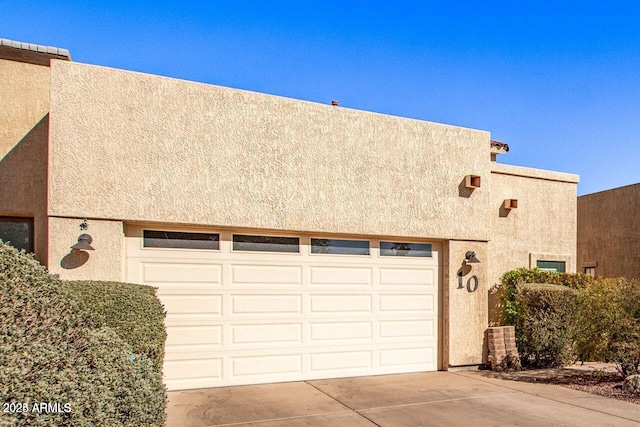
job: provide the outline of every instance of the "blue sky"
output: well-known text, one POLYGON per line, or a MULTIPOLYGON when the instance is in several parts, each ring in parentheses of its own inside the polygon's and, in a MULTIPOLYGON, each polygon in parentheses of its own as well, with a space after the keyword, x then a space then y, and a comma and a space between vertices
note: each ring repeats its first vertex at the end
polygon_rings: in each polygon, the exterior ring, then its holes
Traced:
POLYGON ((0 37, 69 49, 75 61, 186 79, 324 103, 339 100, 341 106, 491 131, 493 139, 509 143, 512 151, 498 158, 500 162, 580 174, 579 195, 640 182, 640 2, 466 1, 447 2, 243 1, 170 2, 166 1, 0 1, 0 37))

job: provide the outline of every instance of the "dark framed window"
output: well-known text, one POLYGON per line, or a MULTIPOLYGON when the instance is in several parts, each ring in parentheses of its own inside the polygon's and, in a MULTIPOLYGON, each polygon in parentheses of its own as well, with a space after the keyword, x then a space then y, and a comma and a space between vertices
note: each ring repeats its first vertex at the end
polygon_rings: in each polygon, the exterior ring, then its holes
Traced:
POLYGON ((565 273, 566 269, 566 263, 563 261, 537 261, 536 265, 538 269, 544 271, 561 273, 565 273))
POLYGON ((595 267, 584 267, 584 274, 591 275, 589 276, 595 277, 595 267))
POLYGON ((432 257, 432 245, 424 243, 414 243, 392 242, 380 241, 380 256, 396 256, 419 257, 432 257))
POLYGON ((352 240, 330 239, 311 238, 311 253, 316 254, 335 254, 358 255, 370 255, 370 242, 366 240, 352 240))
POLYGON ((24 250, 27 252, 34 252, 33 218, 11 217, 4 217, 0 216, 0 240, 20 250, 24 250))
POLYGON ((181 232, 167 231, 143 230, 143 247, 164 248, 199 249, 219 250, 220 240, 219 234, 211 233, 203 233, 181 232))
POLYGON ((233 234, 232 247, 234 251, 245 251, 268 252, 295 253, 300 253, 300 239, 296 237, 281 237, 267 236, 245 235, 237 235, 233 234))

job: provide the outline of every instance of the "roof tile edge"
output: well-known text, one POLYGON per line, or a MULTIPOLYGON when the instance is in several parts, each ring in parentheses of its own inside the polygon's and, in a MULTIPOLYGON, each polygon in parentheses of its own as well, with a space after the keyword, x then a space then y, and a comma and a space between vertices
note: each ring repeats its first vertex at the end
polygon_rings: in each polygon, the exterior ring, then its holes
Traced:
POLYGON ((4 38, 0 38, 0 46, 8 47, 38 54, 54 55, 56 59, 69 60, 70 62, 71 58, 69 51, 66 49, 49 46, 40 45, 20 42, 4 38))

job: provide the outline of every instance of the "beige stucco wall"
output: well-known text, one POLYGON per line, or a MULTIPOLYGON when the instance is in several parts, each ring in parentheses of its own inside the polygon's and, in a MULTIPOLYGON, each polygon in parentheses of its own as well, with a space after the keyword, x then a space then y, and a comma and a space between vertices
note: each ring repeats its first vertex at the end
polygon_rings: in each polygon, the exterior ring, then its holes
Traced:
POLYGON ((469 194, 459 187, 467 173, 479 175, 487 182, 489 178, 489 136, 487 132, 334 107, 244 91, 69 62, 52 61, 50 184, 50 215, 274 229, 342 233, 487 240, 489 236, 489 192, 486 185, 469 194))
POLYGON ((79 279, 105 280, 122 281, 124 264, 123 246, 124 242, 123 225, 122 221, 98 220, 88 220, 89 228, 85 231, 80 231, 81 218, 63 218, 49 217, 49 223, 50 249, 49 253, 48 266, 50 273, 59 274, 61 278, 70 280, 79 279), (91 244, 95 251, 73 251, 69 248, 77 243, 78 237, 84 233, 91 235, 93 240, 91 244))
POLYGON ((387 235, 446 240, 443 288, 445 367, 482 363, 484 331, 497 312, 489 312, 491 289, 506 270, 534 265, 536 257, 552 256, 566 261, 569 272, 575 270, 576 248, 576 176, 491 163, 487 132, 334 107, 232 89, 69 62, 53 61, 50 123, 49 194, 50 269, 64 278, 122 279, 122 222, 137 221, 172 224, 368 235, 387 235), (68 250, 80 233, 77 225, 87 216, 96 250, 82 260, 68 250), (458 273, 467 250, 474 250, 482 262, 463 269, 463 288, 459 288, 458 273), (482 187, 471 191, 463 187, 466 174, 481 175, 482 187), (505 198, 518 198, 519 208, 508 213, 500 208, 505 198), (476 275, 479 288, 469 293, 467 282, 476 275))
POLYGON ((471 241, 450 241, 446 252, 447 260, 445 264, 443 303, 447 309, 447 317, 444 322, 445 328, 444 346, 449 358, 444 365, 453 366, 475 365, 483 363, 483 344, 484 334, 488 324, 487 296, 490 285, 488 278, 489 260, 487 243, 471 241), (467 251, 474 251, 480 263, 465 263, 465 255, 467 251))
MULTIPOLYGON (((578 176, 570 174, 493 163, 491 178, 491 239, 488 245, 490 261, 489 282, 494 285, 498 284, 503 273, 520 267, 536 268, 536 260, 552 260, 565 261, 567 272, 576 272, 576 205, 578 176), (505 199, 518 199, 518 207, 509 211, 502 207, 505 199)), ((499 303, 499 295, 490 292, 489 304, 491 324, 501 323, 501 309, 499 303)))
POLYGON ((2 102, 0 102, 0 216, 34 217, 34 230, 35 238, 34 245, 36 258, 43 263, 46 261, 47 245, 47 224, 46 209, 47 187, 47 142, 49 126, 49 93, 50 71, 49 67, 6 60, 0 60, 0 91, 2 102))
POLYGON ((596 266, 596 276, 603 277, 617 277, 640 278, 640 215, 637 211, 640 207, 640 184, 635 184, 579 197, 577 202, 578 212, 577 250, 579 272, 586 266, 596 266))
POLYGON ((49 67, 7 60, 0 59, 0 93, 2 93, 2 101, 0 105, 0 159, 4 158, 8 152, 30 132, 49 112, 49 93, 50 71, 49 67))

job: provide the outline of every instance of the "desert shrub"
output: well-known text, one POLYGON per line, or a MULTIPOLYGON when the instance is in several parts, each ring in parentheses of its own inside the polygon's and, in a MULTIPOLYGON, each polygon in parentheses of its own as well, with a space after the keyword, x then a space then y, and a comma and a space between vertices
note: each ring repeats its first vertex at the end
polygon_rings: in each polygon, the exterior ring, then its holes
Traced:
POLYGON ((154 288, 148 286, 117 282, 95 281, 65 281, 62 286, 69 291, 93 322, 99 326, 107 326, 113 329, 119 337, 129 344, 135 353, 145 355, 152 360, 157 371, 162 374, 162 368, 166 335, 163 322, 165 314, 162 306, 156 296, 154 288))
POLYGON ((563 286, 573 289, 583 289, 594 281, 593 277, 580 273, 571 274, 567 273, 558 273, 542 271, 538 269, 531 269, 521 268, 505 272, 501 279, 501 285, 502 289, 498 290, 502 295, 502 305, 504 312, 504 320, 506 325, 515 325, 516 323, 518 310, 516 297, 517 291, 517 286, 526 283, 538 283, 551 284, 563 286))
POLYGON ((85 389, 84 395, 83 413, 89 416, 92 425, 162 426, 165 420, 165 391, 160 372, 155 370, 151 359, 133 354, 131 347, 126 343, 109 327, 89 331, 89 345, 79 359, 85 367, 91 367, 91 375, 83 385, 85 389), (94 393, 93 400, 101 405, 97 407, 86 403, 86 393, 94 393))
POLYGON ((576 340, 577 353, 581 360, 595 360, 615 363, 619 372, 626 376, 640 373, 640 281, 636 280, 631 281, 624 279, 598 279, 591 285, 580 292, 576 340))
POLYGON ((640 373, 640 280, 593 278, 583 274, 561 274, 544 272, 537 270, 520 269, 505 273, 502 278, 504 311, 506 323, 516 326, 516 340, 523 366, 536 367, 560 366, 574 360, 611 362, 616 364, 618 371, 625 376, 640 373), (537 285, 525 285, 525 283, 540 283, 537 285))
POLYGON ((60 281, 48 273, 32 256, 21 253, 7 245, 0 243, 0 402, 25 403, 19 412, 0 414, 0 421, 9 425, 58 426, 70 425, 77 426, 112 425, 151 426, 164 424, 166 400, 165 390, 159 373, 154 369, 152 361, 145 356, 137 356, 130 346, 108 327, 98 328, 94 319, 79 308, 78 302, 65 291, 60 281), (61 404, 56 410, 48 413, 34 412, 33 403, 61 404))
POLYGON ((566 286, 551 284, 523 284, 517 286, 514 295, 515 305, 517 309, 515 326, 516 334, 516 342, 521 359, 523 367, 543 368, 560 366, 575 362, 575 350, 574 345, 576 312, 577 306, 577 291, 566 286))

